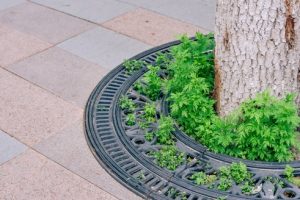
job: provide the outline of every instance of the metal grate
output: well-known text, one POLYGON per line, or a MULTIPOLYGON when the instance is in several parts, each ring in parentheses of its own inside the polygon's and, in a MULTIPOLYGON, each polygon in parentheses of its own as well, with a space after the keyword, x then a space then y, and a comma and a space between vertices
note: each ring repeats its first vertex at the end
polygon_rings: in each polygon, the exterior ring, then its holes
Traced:
MULTIPOLYGON (((250 196, 243 195, 238 187, 228 192, 222 192, 202 186, 197 186, 187 178, 190 173, 198 167, 207 170, 213 170, 219 166, 233 162, 239 162, 239 159, 214 154, 210 152, 203 146, 195 142, 178 129, 174 132, 177 142, 177 146, 191 156, 198 159, 200 163, 194 166, 190 166, 186 163, 180 168, 174 172, 158 167, 148 155, 147 157, 147 151, 154 147, 143 139, 138 133, 138 127, 126 127, 124 123, 124 118, 117 104, 119 98, 122 94, 126 94, 134 82, 138 79, 146 72, 146 67, 129 77, 125 72, 124 68, 121 64, 111 72, 100 82, 92 93, 86 106, 85 115, 86 119, 85 124, 87 140, 92 151, 99 162, 108 172, 124 185, 144 198, 153 199, 172 199, 205 200, 216 199, 221 196, 227 197, 227 199, 269 199, 267 195, 262 192, 258 194, 250 196), (213 167, 207 167, 208 164, 213 167)), ((285 164, 254 162, 241 160, 245 162, 258 181, 263 181, 266 171, 276 177, 280 178, 285 164)), ((160 53, 170 53, 169 48, 180 43, 176 41, 150 50, 142 53, 133 58, 145 61, 148 64, 152 64, 160 53)), ((299 189, 292 185, 285 183, 286 188, 279 191, 278 188, 274 196, 278 199, 288 199, 283 193, 287 192, 294 193, 294 197, 289 199, 300 199, 300 193, 299 189)), ((163 100, 162 105, 162 112, 168 115, 168 103, 163 100)), ((140 97, 135 97, 135 101, 142 105, 146 101, 140 97)), ((300 168, 300 162, 289 163, 299 170, 300 168)), ((133 96, 136 94, 129 94, 133 96)))

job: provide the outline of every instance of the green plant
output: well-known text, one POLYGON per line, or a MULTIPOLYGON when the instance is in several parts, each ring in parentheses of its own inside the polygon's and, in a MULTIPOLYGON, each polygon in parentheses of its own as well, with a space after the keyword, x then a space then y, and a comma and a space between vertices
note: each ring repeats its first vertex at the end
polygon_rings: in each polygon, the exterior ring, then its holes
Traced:
POLYGON ((217 187, 219 190, 225 191, 229 190, 232 186, 232 180, 230 179, 225 178, 221 177, 220 180, 220 181, 217 187))
POLYGON ((138 180, 144 180, 146 178, 144 172, 145 171, 141 171, 137 177, 138 180))
POLYGON ((247 167, 244 163, 240 162, 241 163, 233 163, 229 166, 224 166, 220 167, 219 172, 220 173, 220 177, 226 179, 231 179, 234 181, 238 184, 239 184, 243 182, 251 179, 251 175, 249 171, 248 173, 247 167))
POLYGON ((134 114, 130 113, 132 114, 128 114, 126 117, 126 125, 131 126, 135 125, 136 121, 135 123, 136 118, 134 114))
POLYGON ((251 178, 251 174, 248 172, 247 167, 244 163, 240 162, 241 163, 232 163, 230 167, 230 174, 233 180, 238 184, 242 183, 242 182, 251 178))
POLYGON ((248 181, 246 181, 241 187, 242 192, 245 194, 251 194, 252 191, 253 193, 254 187, 253 183, 252 183, 248 181))
POLYGON ((130 99, 126 96, 122 95, 124 96, 121 96, 119 100, 119 104, 122 110, 126 110, 125 109, 129 112, 134 112, 136 106, 135 105, 135 104, 132 99, 130 99))
POLYGON ((190 40, 186 35, 181 38, 181 44, 171 49, 172 60, 167 67, 170 76, 168 84, 167 84, 169 92, 178 92, 182 91, 183 87, 190 82, 191 74, 196 74, 200 78, 204 78, 211 89, 213 89, 214 77, 214 71, 213 52, 203 53, 214 48, 214 41, 211 34, 205 35, 198 33, 197 32, 195 41, 190 40))
POLYGON ((286 167, 284 171, 284 174, 287 180, 292 183, 299 187, 300 187, 300 179, 299 177, 295 177, 294 174, 295 169, 289 165, 286 165, 286 167))
POLYGON ((160 69, 159 67, 152 66, 148 66, 149 71, 144 74, 143 81, 145 82, 146 88, 143 88, 142 90, 145 94, 147 96, 152 100, 157 100, 161 92, 162 88, 162 81, 160 77, 159 78, 158 73, 160 69))
POLYGON ((158 63, 163 63, 162 66, 168 70, 168 79, 166 82, 166 92, 171 95, 169 98, 171 110, 171 114, 186 133, 208 147, 212 151, 236 157, 253 160, 276 161, 290 161, 293 157, 291 149, 296 149, 297 145, 295 141, 296 127, 299 126, 300 119, 298 115, 293 95, 288 95, 283 99, 279 99, 274 97, 267 91, 257 95, 254 99, 247 100, 241 104, 239 108, 228 116, 224 118, 218 117, 214 110, 214 101, 212 97, 212 93, 214 85, 214 57, 213 52, 206 51, 214 48, 214 44, 212 35, 205 36, 198 33, 194 42, 185 37, 181 38, 182 43, 171 50, 170 56, 161 58, 158 63))
POLYGON ((215 125, 215 133, 213 138, 215 146, 210 146, 213 150, 219 153, 225 153, 232 156, 246 158, 252 160, 277 161, 290 161, 293 157, 291 149, 295 144, 296 129, 300 122, 300 118, 298 117, 297 108, 294 102, 294 95, 287 95, 283 100, 272 96, 267 90, 254 98, 243 102, 237 110, 228 117, 228 121, 224 120, 215 125))
POLYGON ((290 165, 286 165, 284 172, 284 176, 285 175, 287 180, 291 182, 294 177, 294 167, 293 169, 290 165))
POLYGON ((145 139, 150 142, 154 139, 154 134, 150 132, 147 132, 145 135, 145 139))
POLYGON ((170 93, 172 95, 168 98, 171 102, 171 115, 176 118, 177 122, 184 127, 186 132, 189 134, 194 134, 195 138, 201 141, 206 142, 204 135, 211 135, 203 132, 209 131, 209 127, 212 116, 215 115, 214 108, 213 108, 215 101, 209 97, 210 89, 206 82, 204 78, 200 78, 195 74, 190 74, 190 82, 186 84, 183 88, 181 92, 170 93), (203 129, 200 135, 195 135, 195 133, 199 132, 200 126, 203 129))
POLYGON ((153 153, 154 158, 155 158, 157 163, 160 167, 164 167, 168 169, 173 171, 174 170, 180 165, 184 162, 184 153, 178 151, 178 149, 174 146, 164 146, 158 151, 153 153))
POLYGON ((187 200, 188 198, 186 192, 181 192, 179 195, 181 200, 187 200))
POLYGON ((155 120, 156 113, 156 109, 155 104, 151 103, 146 103, 144 109, 144 116, 147 122, 154 122, 155 120))
POLYGON ((143 85, 139 79, 138 81, 133 84, 133 86, 134 90, 135 90, 141 94, 145 94, 144 90, 145 90, 143 85))
POLYGON ((144 121, 139 121, 138 123, 140 128, 144 130, 148 128, 149 127, 149 123, 144 121))
POLYGON ((170 117, 166 117, 162 116, 158 121, 158 129, 155 133, 155 134, 157 138, 157 142, 160 144, 168 144, 168 145, 173 143, 172 131, 174 131, 174 123, 172 118, 170 117))
POLYGON ((162 69, 167 69, 170 64, 172 60, 172 56, 168 53, 164 53, 164 54, 160 52, 161 53, 158 53, 155 63, 155 66, 160 67, 162 69))
POLYGON ((132 74, 131 73, 140 69, 146 64, 144 61, 138 60, 125 60, 123 64, 128 74, 132 74))
POLYGON ((191 177, 192 181, 193 179, 194 181, 197 185, 205 185, 210 184, 216 181, 217 180, 217 176, 215 175, 208 175, 203 172, 196 172, 198 173, 194 173, 191 177))
POLYGON ((172 188, 168 189, 167 194, 168 192, 168 196, 172 198, 176 198, 178 196, 178 192, 175 188, 171 187, 172 188))

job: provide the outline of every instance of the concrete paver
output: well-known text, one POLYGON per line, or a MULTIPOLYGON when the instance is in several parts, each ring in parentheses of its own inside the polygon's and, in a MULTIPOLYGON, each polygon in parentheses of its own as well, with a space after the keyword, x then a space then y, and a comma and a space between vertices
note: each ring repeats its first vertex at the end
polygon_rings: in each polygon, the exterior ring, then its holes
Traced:
POLYGON ((176 0, 176 2, 173 0, 154 0, 150 1, 146 0, 121 0, 124 2, 130 3, 131 5, 135 5, 143 7, 157 12, 170 17, 178 19, 182 21, 196 25, 208 30, 213 31, 214 29, 215 16, 216 4, 216 0, 191 0, 187 1, 185 0, 176 0))
POLYGON ((96 0, 55 0, 31 0, 34 2, 50 7, 69 14, 97 23, 101 23, 129 11, 134 9, 136 6, 131 5, 115 0, 100 0, 102 1, 96 0))
POLYGON ((213 30, 214 24, 214 12, 216 0, 151 0, 0 0, 0 134, 0 199, 101 199, 110 200, 123 199, 136 200, 141 199, 124 187, 110 176, 99 164, 93 156, 88 147, 84 136, 83 125, 83 109, 86 101, 91 91, 97 83, 106 73, 125 59, 133 56, 155 45, 174 40, 177 34, 185 32, 193 35, 197 28, 204 33, 206 29, 213 30))
POLYGON ((68 169, 93 183, 108 192, 123 200, 139 200, 142 199, 130 192, 124 187, 116 181, 108 174, 105 171, 94 158, 87 145, 87 143, 84 137, 84 133, 83 124, 82 120, 79 120, 50 138, 34 146, 35 149, 68 169))
POLYGON ((114 68, 124 60, 133 56, 138 53, 150 48, 150 46, 138 41, 120 34, 114 32, 104 28, 99 27, 81 34, 62 43, 58 45, 59 47, 92 62, 96 63, 105 68, 110 69, 114 68))
POLYGON ((27 149, 26 145, 23 144, 19 142, 15 139, 10 136, 4 132, 0 130, 0 165, 13 158, 22 153, 27 149))
POLYGON ((52 45, 39 39, 31 35, 25 34, 10 28, 4 26, 0 23, 0 57, 0 65, 3 67, 7 66, 10 64, 34 54, 47 48, 51 46, 52 45))
POLYGON ((159 45, 176 39, 179 35, 186 34, 190 36, 194 36, 197 31, 199 32, 208 33, 208 31, 192 25, 188 24, 157 14, 153 12, 142 9, 138 9, 134 11, 129 12, 103 24, 106 27, 110 29, 132 37, 151 45, 159 45))
POLYGON ((17 138, 24 143, 30 146, 43 140, 51 136, 64 127, 78 119, 82 114, 82 109, 72 105, 32 84, 0 68, 0 125, 1 129, 10 135, 17 138))
POLYGON ((91 63, 83 59, 57 47, 55 47, 10 66, 8 69, 28 80, 52 92, 70 102, 73 102, 83 109, 91 92, 99 81, 107 72, 109 71, 99 66, 91 63))
POLYGON ((27 2, 24 0, 1 0, 0 3, 0 11, 8 8, 11 7, 15 6, 22 3, 27 2))
POLYGON ((19 199, 42 200, 56 200, 71 199, 108 200, 117 200, 116 198, 100 189, 57 164, 32 150, 29 150, 25 153, 12 160, 0 166, 0 193, 1 199, 19 200, 19 199))
POLYGON ((41 39, 50 43, 55 44, 80 33, 93 27, 91 23, 84 21, 74 17, 69 16, 60 12, 37 5, 30 3, 25 3, 0 12, 0 23, 4 24, 22 32, 28 33, 33 35, 41 39))

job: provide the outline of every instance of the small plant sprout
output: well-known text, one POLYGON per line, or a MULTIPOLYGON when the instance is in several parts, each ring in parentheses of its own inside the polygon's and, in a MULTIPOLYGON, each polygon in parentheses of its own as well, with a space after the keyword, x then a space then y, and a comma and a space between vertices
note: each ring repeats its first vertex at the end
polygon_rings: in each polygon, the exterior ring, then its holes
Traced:
POLYGON ((284 172, 284 176, 285 175, 287 180, 291 182, 294 176, 293 172, 294 174, 294 167, 293 169, 290 165, 286 165, 284 172))
POLYGON ((136 106, 135 105, 135 104, 132 99, 130 99, 126 96, 122 96, 119 101, 119 104, 122 110, 127 110, 129 112, 134 112, 136 106))
POLYGON ((167 191, 169 192, 167 192, 169 197, 174 198, 176 198, 178 193, 176 189, 172 187, 167 191))
POLYGON ((154 138, 154 134, 150 132, 147 132, 145 135, 145 139, 149 142, 151 142, 154 138))
POLYGON ((138 123, 140 128, 143 130, 147 129, 149 127, 149 123, 148 122, 140 121, 138 123))
POLYGON ((252 183, 248 181, 246 181, 241 187, 242 192, 245 194, 251 194, 253 192, 254 188, 254 187, 253 183, 252 183))
POLYGON ((287 165, 284 171, 284 174, 287 180, 292 183, 299 187, 300 187, 300 179, 299 177, 295 177, 294 174, 295 169, 289 165, 287 165))
POLYGON ((144 88, 142 83, 140 82, 142 81, 138 81, 134 83, 133 88, 135 90, 141 94, 145 94, 145 88, 144 88))
POLYGON ((134 126, 136 122, 135 123, 136 118, 134 114, 130 113, 132 114, 128 114, 126 117, 126 125, 130 126, 134 126))
POLYGON ((125 60, 123 65, 124 65, 125 68, 128 74, 132 74, 133 72, 141 69, 145 64, 145 62, 144 61, 136 60, 125 60))
POLYGON ((153 155, 155 158, 157 163, 160 167, 164 167, 168 169, 173 171, 177 169, 176 168, 184 162, 184 154, 183 152, 179 152, 177 148, 174 146, 163 146, 161 150, 158 151, 153 153, 153 155))
POLYGON ((207 175, 206 173, 202 172, 196 172, 198 173, 194 173, 191 177, 192 181, 193 179, 194 181, 197 185, 206 185, 211 184, 217 180, 217 176, 215 175, 207 175))
POLYGON ((158 143, 162 144, 166 144, 169 145, 173 143, 172 131, 174 131, 174 123, 171 117, 166 117, 162 116, 162 117, 158 122, 158 129, 155 133, 156 136, 158 140, 158 143))
POLYGON ((156 109, 155 104, 151 103, 146 103, 144 109, 144 116, 147 122, 154 122, 155 120, 156 113, 156 109))
POLYGON ((140 180, 144 180, 146 178, 143 170, 141 171, 140 171, 139 175, 136 177, 140 180))
POLYGON ((224 178, 220 178, 219 184, 218 184, 217 188, 222 191, 226 191, 230 189, 232 187, 232 183, 233 184, 231 179, 224 178))
POLYGON ((187 200, 188 198, 186 192, 181 192, 180 195, 180 199, 183 200, 187 200))
POLYGON ((160 69, 159 67, 149 66, 148 65, 149 71, 146 73, 145 74, 143 79, 147 86, 144 88, 144 92, 150 99, 154 101, 157 100, 161 92, 162 88, 162 81, 160 77, 159 78, 158 73, 160 69))

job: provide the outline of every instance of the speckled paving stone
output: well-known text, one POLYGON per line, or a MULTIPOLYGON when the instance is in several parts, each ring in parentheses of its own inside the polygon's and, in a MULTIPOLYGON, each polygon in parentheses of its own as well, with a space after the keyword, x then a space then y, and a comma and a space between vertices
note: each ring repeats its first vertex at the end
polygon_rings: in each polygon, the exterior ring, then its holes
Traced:
POLYGON ((59 45, 59 47, 83 58, 89 61, 96 63, 105 68, 110 69, 123 62, 123 60, 131 57, 145 50, 150 48, 150 46, 138 41, 123 35, 114 32, 104 28, 99 27, 81 34, 64 42, 59 45))
POLYGON ((103 26, 116 31, 130 36, 149 44, 153 45, 157 45, 165 43, 176 39, 179 35, 186 34, 190 36, 194 36, 197 31, 205 33, 209 32, 198 27, 185 23, 181 22, 177 20, 142 9, 137 9, 137 10, 127 13, 110 21, 103 24, 103 26))
POLYGON ((30 81, 35 83, 40 86, 49 90, 66 100, 75 103, 83 109, 91 92, 99 81, 108 72, 109 71, 99 66, 91 63, 79 57, 57 47, 55 47, 33 56, 11 66, 8 69, 30 81))
POLYGON ((119 1, 113 0, 100 0, 102 1, 96 0, 32 0, 32 1, 40 4, 45 5, 60 11, 91 21, 98 23, 106 21, 115 17, 131 10, 136 7, 119 1))
POLYGON ((0 166, 0 195, 1 199, 18 200, 22 199, 39 200, 63 200, 68 199, 109 200, 117 200, 116 198, 88 182, 82 178, 72 173, 61 166, 41 155, 31 150, 27 150, 25 154, 21 155, 14 159, 0 166))
POLYGON ((27 33, 31 34, 43 40, 54 44, 62 41, 89 29, 94 26, 92 24, 74 17, 69 16, 60 12, 37 5, 30 3, 26 3, 15 7, 13 7, 4 11, 0 12, 0 23, 6 24, 8 26, 12 27, 17 30, 27 33))
POLYGON ((0 24, 0 66, 4 67, 17 61, 36 53, 45 49, 52 45, 43 41, 33 36, 19 32, 13 29, 7 27, 0 24))
POLYGON ((1 0, 0 3, 0 11, 6 9, 10 7, 15 6, 17 5, 25 2, 25 0, 1 0))
POLYGON ((123 0, 121 1, 129 3, 132 5, 142 6, 143 7, 160 13, 164 15, 168 16, 199 26, 208 30, 212 31, 214 30, 215 16, 216 4, 216 0, 175 0, 177 1, 171 0, 154 0, 150 1, 146 0, 123 0))
POLYGON ((0 165, 13 158, 22 153, 27 149, 26 145, 23 144, 18 141, 7 134, 0 130, 0 165))
POLYGON ((17 138, 22 142, 30 146, 43 140, 56 133, 64 127, 78 119, 82 114, 82 109, 70 104, 38 87, 33 85, 26 81, 0 68, 0 128, 7 133, 17 138))
POLYGON ((123 200, 140 200, 141 198, 137 196, 121 185, 114 180, 99 164, 93 156, 87 145, 84 134, 83 130, 82 120, 71 125, 57 134, 46 140, 34 146, 35 149, 49 158, 60 164, 66 168, 86 179, 108 192, 123 200))

